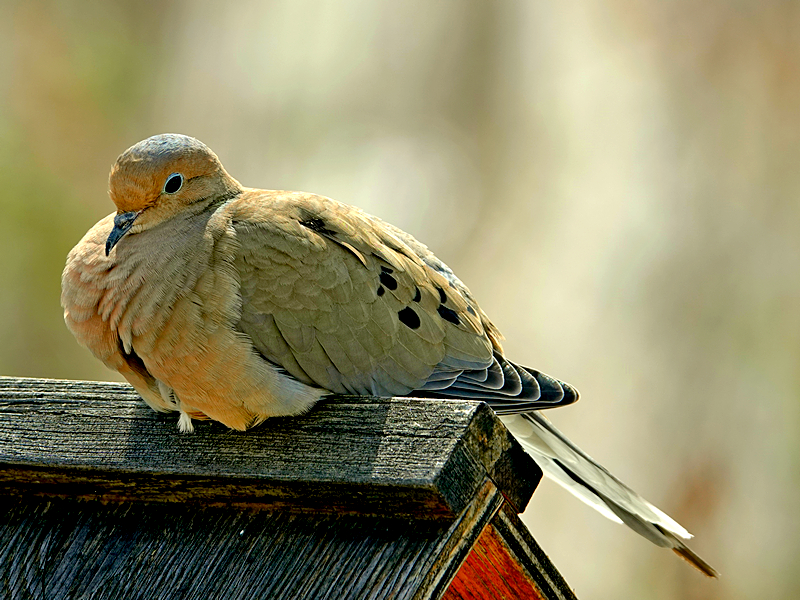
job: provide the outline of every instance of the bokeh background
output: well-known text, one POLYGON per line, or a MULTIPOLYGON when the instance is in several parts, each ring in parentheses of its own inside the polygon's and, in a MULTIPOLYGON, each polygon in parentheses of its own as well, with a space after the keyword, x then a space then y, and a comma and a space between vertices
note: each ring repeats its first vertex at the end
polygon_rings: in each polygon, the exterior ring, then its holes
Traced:
POLYGON ((694 549, 722 571, 722 580, 708 581, 675 558, 593 512, 549 482, 540 486, 524 518, 580 599, 800 598, 800 111, 800 4, 773 0, 750 1, 568 0, 557 2, 299 0, 285 1, 4 1, 0 13, 0 374, 81 379, 117 379, 73 340, 63 324, 59 304, 60 274, 67 252, 91 225, 113 209, 106 195, 107 169, 122 150, 153 133, 176 132, 194 135, 216 150, 231 174, 248 186, 312 191, 363 207, 419 237, 460 275, 507 337, 508 356, 572 382, 583 392, 581 403, 549 414, 581 446, 696 534, 694 549))

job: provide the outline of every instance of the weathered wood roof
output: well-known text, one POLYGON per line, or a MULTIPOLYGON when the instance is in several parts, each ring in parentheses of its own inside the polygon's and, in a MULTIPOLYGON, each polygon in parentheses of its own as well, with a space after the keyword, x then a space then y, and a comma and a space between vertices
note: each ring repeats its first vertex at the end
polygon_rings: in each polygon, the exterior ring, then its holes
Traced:
POLYGON ((538 591, 541 598, 568 598, 572 595, 518 519, 542 474, 488 407, 477 402, 413 399, 333 398, 303 417, 274 419, 246 433, 234 432, 214 422, 196 422, 195 434, 178 434, 175 416, 153 413, 127 384, 0 378, 0 489, 5 507, 0 525, 0 597, 23 598, 409 598, 493 598, 501 595, 465 595, 493 570, 506 573, 509 582, 538 591), (499 558, 480 561, 494 552, 499 558))

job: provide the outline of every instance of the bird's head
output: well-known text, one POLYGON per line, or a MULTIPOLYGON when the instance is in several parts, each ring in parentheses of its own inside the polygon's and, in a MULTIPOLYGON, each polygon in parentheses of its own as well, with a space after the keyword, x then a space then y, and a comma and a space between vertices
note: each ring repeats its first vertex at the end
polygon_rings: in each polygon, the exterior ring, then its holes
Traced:
POLYGON ((129 232, 135 233, 157 225, 193 205, 204 206, 216 200, 233 196, 242 190, 240 184, 227 173, 213 151, 197 139, 179 134, 162 134, 151 137, 136 144, 120 155, 111 170, 109 178, 109 194, 117 209, 113 229, 106 242, 106 255, 129 232))

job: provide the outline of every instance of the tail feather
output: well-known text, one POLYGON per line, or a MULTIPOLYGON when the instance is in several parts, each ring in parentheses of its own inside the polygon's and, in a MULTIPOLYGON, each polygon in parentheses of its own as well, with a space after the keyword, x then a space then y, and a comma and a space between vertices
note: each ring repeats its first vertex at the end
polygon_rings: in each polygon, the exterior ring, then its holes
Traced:
POLYGON ((691 565, 701 571, 705 575, 712 578, 716 578, 720 575, 715 569, 700 557, 684 544, 678 541, 678 546, 672 548, 673 552, 685 560, 691 565))
POLYGON ((716 578, 717 572, 681 541, 693 537, 686 529, 623 483, 577 447, 540 414, 530 412, 516 415, 501 415, 501 419, 537 463, 545 474, 583 501, 614 522, 623 523, 656 545, 671 549, 707 576, 716 578))

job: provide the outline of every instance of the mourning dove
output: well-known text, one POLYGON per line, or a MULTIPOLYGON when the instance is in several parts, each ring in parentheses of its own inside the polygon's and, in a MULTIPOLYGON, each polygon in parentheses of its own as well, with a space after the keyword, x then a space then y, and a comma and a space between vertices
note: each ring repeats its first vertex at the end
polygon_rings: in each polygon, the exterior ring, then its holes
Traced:
POLYGON ((672 549, 710 577, 717 573, 680 541, 691 536, 683 527, 635 493, 580 450, 535 410, 575 403, 579 394, 572 386, 504 358, 500 334, 455 273, 412 236, 356 208, 315 194, 246 188, 228 174, 210 148, 191 137, 165 133, 133 145, 118 158, 110 173, 110 196, 118 210, 96 224, 69 254, 61 282, 66 324, 81 344, 128 380, 155 411, 178 411, 180 431, 192 431, 192 419, 209 418, 241 431, 273 416, 297 415, 308 411, 321 397, 331 394, 477 399, 489 403, 548 476, 611 519, 623 523, 656 544, 672 549))

